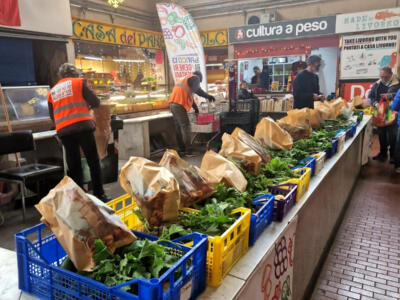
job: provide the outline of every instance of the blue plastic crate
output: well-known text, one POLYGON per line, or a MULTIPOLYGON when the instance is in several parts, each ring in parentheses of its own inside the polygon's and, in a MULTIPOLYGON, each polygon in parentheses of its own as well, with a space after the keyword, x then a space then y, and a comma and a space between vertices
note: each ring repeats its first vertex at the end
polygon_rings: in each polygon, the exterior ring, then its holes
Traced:
POLYGON ((254 199, 253 201, 253 205, 257 210, 257 212, 251 214, 250 224, 249 241, 249 246, 253 246, 258 238, 261 234, 268 226, 272 221, 273 217, 274 203, 274 195, 269 194, 265 194, 254 199))
POLYGON ((332 157, 335 153, 336 155, 338 144, 338 139, 334 138, 332 141, 332 146, 331 148, 326 150, 327 157, 328 159, 332 157))
POLYGON ((358 124, 353 124, 355 125, 350 126, 346 132, 346 139, 348 139, 354 137, 355 133, 356 133, 357 125, 358 124))
POLYGON ((299 161, 299 167, 307 167, 311 168, 311 176, 313 177, 315 175, 316 159, 315 157, 311 156, 299 161))
MULTIPOLYGON (((193 300, 205 289, 206 275, 206 255, 208 244, 208 236, 195 233, 183 237, 187 239, 192 239, 193 247, 164 242, 170 250, 170 254, 180 257, 177 263, 160 277, 148 280, 144 279, 137 279, 112 287, 61 268, 60 265, 67 255, 53 234, 48 234, 48 228, 43 223, 15 234, 18 267, 19 287, 23 291, 42 299, 49 299, 120 300, 124 299, 147 300, 179 300, 182 288, 193 300), (121 287, 134 284, 138 289, 137 295, 123 291, 121 287), (176 278, 178 269, 181 274, 176 278)), ((146 237, 138 232, 133 231, 138 238, 146 237)), ((148 239, 157 240, 156 236, 148 239)))

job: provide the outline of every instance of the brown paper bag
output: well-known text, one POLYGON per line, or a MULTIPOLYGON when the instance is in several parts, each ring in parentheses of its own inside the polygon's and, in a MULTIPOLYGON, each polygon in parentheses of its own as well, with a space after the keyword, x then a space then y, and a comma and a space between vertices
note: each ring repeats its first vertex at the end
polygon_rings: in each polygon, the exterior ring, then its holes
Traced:
POLYGON ((108 251, 112 254, 118 248, 129 244, 137 240, 134 235, 118 217, 112 209, 92 195, 87 194, 70 178, 66 176, 61 181, 56 187, 50 190, 49 194, 45 197, 35 206, 42 216, 42 221, 49 226, 75 266, 80 271, 91 271, 95 264, 92 258, 94 247, 94 243, 96 239, 101 239, 107 247, 108 251))
POLYGON ((347 102, 342 98, 337 98, 337 99, 329 101, 328 103, 332 108, 334 112, 334 117, 335 119, 341 114, 342 110, 342 108, 347 107, 347 102))
POLYGON ((322 119, 321 115, 319 111, 315 109, 309 109, 310 117, 310 123, 312 128, 314 129, 318 129, 320 128, 322 123, 322 119))
POLYGON ((335 118, 335 112, 331 106, 329 105, 327 101, 322 102, 320 101, 315 101, 314 104, 314 108, 318 111, 319 111, 322 121, 327 119, 331 119, 335 118))
POLYGON ((227 158, 235 161, 242 167, 250 174, 254 175, 258 175, 261 169, 262 160, 260 156, 253 150, 239 139, 225 132, 222 137, 222 145, 219 154, 227 158))
POLYGON ((290 134, 294 141, 308 137, 311 133, 310 114, 308 107, 303 109, 295 109, 287 112, 287 116, 277 121, 278 125, 285 130, 290 134))
POLYGON ((199 174, 200 176, 206 180, 207 184, 214 188, 215 189, 218 184, 219 186, 220 182, 216 176, 212 173, 205 170, 198 168, 200 167, 194 166, 196 170, 199 174))
POLYGON ((361 97, 362 96, 355 96, 352 100, 353 109, 354 108, 360 106, 364 105, 363 104, 363 101, 361 97))
POLYGON ((196 202, 203 199, 207 198, 215 192, 215 189, 207 183, 207 182, 197 171, 194 166, 191 165, 184 160, 180 158, 177 152, 173 150, 166 150, 159 164, 164 167, 168 169, 175 177, 179 183, 180 197, 180 207, 189 207, 196 202))
POLYGON ((293 140, 289 133, 283 129, 271 118, 267 117, 268 118, 262 118, 260 122, 257 125, 254 137, 259 140, 263 145, 269 149, 276 150, 288 150, 292 148, 293 144, 293 140))
POLYGON ((201 165, 201 169, 207 173, 218 179, 218 184, 223 183, 227 186, 233 187, 242 192, 246 190, 247 185, 247 181, 241 171, 230 161, 222 156, 218 154, 213 151, 207 151, 203 157, 201 165))
POLYGON ((134 197, 135 201, 142 212, 144 216, 151 226, 158 226, 165 222, 173 221, 177 219, 178 215, 178 210, 180 203, 180 195, 178 183, 174 176, 168 169, 142 157, 131 157, 129 161, 125 164, 121 170, 120 177, 120 184, 125 191, 134 197))
POLYGON ((266 150, 261 144, 259 141, 249 134, 245 132, 245 131, 238 127, 233 131, 232 136, 237 138, 242 142, 244 143, 258 154, 262 159, 264 163, 268 163, 271 159, 271 158, 266 150))
POLYGON ((93 116, 96 123, 96 129, 94 133, 98 153, 100 160, 107 156, 107 149, 109 140, 111 133, 110 123, 111 119, 110 111, 110 107, 106 105, 102 105, 97 108, 93 108, 93 116))

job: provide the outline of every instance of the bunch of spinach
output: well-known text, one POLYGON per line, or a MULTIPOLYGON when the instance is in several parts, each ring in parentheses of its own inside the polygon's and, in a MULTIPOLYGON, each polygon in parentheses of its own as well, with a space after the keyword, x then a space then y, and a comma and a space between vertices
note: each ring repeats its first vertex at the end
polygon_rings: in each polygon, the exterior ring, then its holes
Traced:
POLYGON ((312 134, 306 139, 302 139, 295 142, 293 146, 295 148, 305 152, 312 153, 324 151, 331 148, 332 146, 332 140, 335 136, 337 134, 333 131, 329 131, 322 129, 323 130, 313 131, 312 134))
MULTIPOLYGON (((93 257, 96 265, 91 272, 79 272, 79 274, 103 283, 109 286, 114 286, 134 279, 141 278, 147 279, 160 277, 166 271, 174 265, 180 258, 169 254, 168 248, 160 244, 161 240, 157 241, 143 240, 138 240, 129 245, 117 249, 114 254, 109 253, 103 242, 99 238, 94 242, 95 247, 93 257)), ((122 288, 124 291, 137 292, 133 286, 127 285, 122 288)))

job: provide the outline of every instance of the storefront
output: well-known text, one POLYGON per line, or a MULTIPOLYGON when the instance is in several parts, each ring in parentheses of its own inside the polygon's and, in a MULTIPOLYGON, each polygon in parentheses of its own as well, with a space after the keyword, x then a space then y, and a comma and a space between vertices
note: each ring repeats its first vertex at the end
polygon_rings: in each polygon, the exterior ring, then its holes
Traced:
POLYGON ((168 93, 170 89, 166 69, 162 35, 159 33, 133 29, 75 19, 72 23, 75 52, 75 65, 81 69, 89 85, 104 102, 115 105, 115 114, 128 114, 163 109, 167 108, 168 93))
POLYGON ((379 72, 382 67, 389 66, 394 74, 398 74, 398 66, 399 36, 398 29, 400 26, 399 8, 388 9, 349 14, 338 15, 336 23, 336 32, 342 35, 341 39, 340 72, 340 93, 346 100, 350 100, 356 96, 360 96, 365 102, 368 97, 370 89, 373 84, 379 77, 379 72))
POLYGON ((305 61, 308 56, 313 54, 322 56, 323 65, 319 74, 321 90, 324 94, 328 95, 335 92, 336 86, 337 63, 338 55, 339 40, 335 33, 335 17, 332 16, 318 18, 281 22, 229 28, 229 38, 230 44, 234 44, 234 58, 237 62, 237 84, 243 81, 251 84, 254 73, 253 68, 258 67, 261 71, 263 67, 268 69, 269 79, 265 86, 269 86, 269 90, 265 90, 259 88, 259 84, 254 84, 250 85, 258 94, 282 95, 291 92, 292 70, 292 63, 305 61))
POLYGON ((200 35, 204 49, 206 61, 208 92, 216 97, 226 100, 228 99, 228 72, 226 66, 226 61, 228 57, 228 32, 225 28, 220 30, 206 31, 200 32, 200 35))

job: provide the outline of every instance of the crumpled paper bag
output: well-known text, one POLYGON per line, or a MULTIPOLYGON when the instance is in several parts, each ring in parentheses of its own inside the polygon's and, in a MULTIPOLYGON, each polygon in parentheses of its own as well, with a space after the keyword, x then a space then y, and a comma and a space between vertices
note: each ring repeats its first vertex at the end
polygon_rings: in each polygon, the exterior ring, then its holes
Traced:
POLYGON ((201 166, 201 170, 205 171, 207 175, 211 173, 213 178, 217 178, 218 184, 223 183, 227 186, 233 187, 242 192, 246 190, 247 185, 247 181, 242 172, 231 161, 211 150, 206 152, 202 160, 201 166))
POLYGON ((151 226, 158 226, 165 222, 175 221, 178 217, 178 211, 180 203, 180 194, 178 182, 172 173, 166 168, 147 159, 140 157, 131 157, 129 161, 125 164, 121 170, 120 177, 120 183, 123 189, 129 194, 133 196, 135 201, 146 219, 151 226))
POLYGON ((244 143, 258 154, 262 159, 264 163, 268 163, 271 159, 267 151, 261 144, 258 140, 237 126, 231 135, 234 137, 238 138, 240 141, 244 143))
POLYGON ((215 190, 212 186, 208 184, 204 177, 201 176, 194 166, 191 165, 180 157, 176 151, 172 150, 166 150, 159 164, 164 167, 168 169, 175 177, 179 183, 180 197, 180 207, 189 207, 198 201, 206 198, 213 194, 215 190))
POLYGON ((289 133, 283 129, 271 118, 267 117, 268 118, 262 118, 260 122, 257 124, 255 133, 254 137, 260 141, 263 145, 269 149, 274 150, 288 150, 292 148, 293 144, 293 140, 289 133))
POLYGON ((335 117, 335 112, 333 108, 329 105, 327 101, 322 102, 320 101, 315 101, 314 104, 314 109, 318 110, 322 119, 322 121, 329 119, 334 119, 335 117))
POLYGON ((49 226, 78 271, 91 271, 95 264, 92 258, 94 250, 94 243, 96 239, 101 239, 111 254, 118 248, 127 245, 135 241, 136 237, 118 217, 112 209, 92 195, 86 194, 70 177, 66 176, 34 207, 41 213, 42 217, 41 221, 49 226))
POLYGON ((303 109, 294 109, 287 112, 287 116, 277 121, 278 125, 285 130, 290 134, 294 141, 308 137, 311 133, 310 113, 308 107, 303 109))
POLYGON ((254 175, 258 175, 261 169, 262 160, 260 156, 253 150, 239 139, 225 132, 222 137, 222 145, 219 154, 225 157, 233 160, 239 164, 245 170, 250 174, 254 175))
POLYGON ((110 106, 106 105, 101 105, 98 107, 93 109, 92 112, 96 124, 96 128, 94 134, 98 153, 100 160, 107 156, 107 150, 110 137, 111 133, 110 120, 111 122, 110 106))
POLYGON ((322 119, 321 115, 319 111, 315 109, 309 109, 310 115, 310 123, 312 128, 315 129, 319 129, 321 126, 323 120, 322 119))

